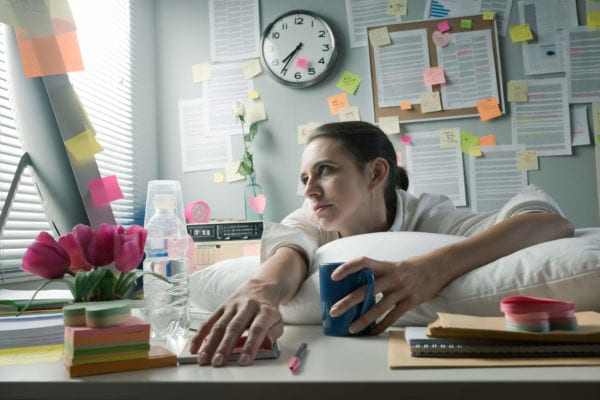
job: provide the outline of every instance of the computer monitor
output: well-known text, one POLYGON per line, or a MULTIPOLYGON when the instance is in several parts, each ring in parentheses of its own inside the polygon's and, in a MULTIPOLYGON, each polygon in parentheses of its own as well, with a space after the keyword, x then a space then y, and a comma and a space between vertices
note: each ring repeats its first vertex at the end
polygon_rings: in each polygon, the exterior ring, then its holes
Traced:
POLYGON ((110 204, 95 205, 92 200, 86 182, 101 177, 94 157, 78 160, 65 148, 64 141, 83 132, 89 128, 89 123, 71 84, 66 74, 37 78, 25 78, 13 29, 8 29, 7 40, 8 62, 9 74, 14 95, 17 129, 22 142, 24 151, 28 153, 31 159, 31 174, 40 194, 44 211, 55 233, 61 235, 71 231, 76 224, 85 224, 95 228, 102 223, 116 224, 110 204))

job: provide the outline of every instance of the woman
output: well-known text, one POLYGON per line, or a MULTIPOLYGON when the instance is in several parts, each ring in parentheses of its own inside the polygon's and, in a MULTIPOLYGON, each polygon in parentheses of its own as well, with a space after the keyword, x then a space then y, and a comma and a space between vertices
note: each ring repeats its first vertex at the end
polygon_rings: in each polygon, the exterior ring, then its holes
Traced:
MULTIPOLYGON (((376 277, 375 291, 383 295, 380 301, 350 326, 350 332, 358 332, 380 318, 370 333, 382 333, 407 311, 432 298, 445 286, 458 276, 523 248, 546 241, 572 236, 575 229, 550 199, 546 203, 538 201, 535 207, 519 207, 519 213, 499 212, 476 214, 457 209, 446 196, 425 194, 417 198, 407 193, 408 179, 405 171, 397 166, 395 149, 389 139, 379 128, 364 122, 344 122, 322 125, 313 132, 302 156, 301 174, 306 200, 301 209, 295 211, 278 224, 265 224, 261 251, 263 263, 257 274, 237 291, 203 323, 191 346, 192 353, 199 352, 199 365, 222 366, 245 328, 249 334, 238 364, 243 365, 251 364, 264 337, 277 338, 283 334, 283 320, 277 306, 291 300, 306 277, 312 255, 319 246, 337 238, 366 233, 386 231, 423 231, 468 236, 464 240, 409 259, 387 262, 364 258, 352 260, 340 266, 331 277, 337 280, 368 266, 376 277)), ((357 290, 333 306, 330 312, 334 318, 364 299, 364 291, 357 290)))

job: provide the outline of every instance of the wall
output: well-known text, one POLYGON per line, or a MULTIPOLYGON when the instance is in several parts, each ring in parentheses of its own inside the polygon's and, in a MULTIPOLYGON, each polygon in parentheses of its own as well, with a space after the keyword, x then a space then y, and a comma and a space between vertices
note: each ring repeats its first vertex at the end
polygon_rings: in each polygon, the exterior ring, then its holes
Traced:
MULTIPOLYGON (((301 8, 315 11, 327 19, 337 33, 341 45, 339 61, 332 75, 325 81, 313 87, 302 89, 292 89, 278 83, 265 73, 255 78, 255 86, 266 106, 269 121, 260 124, 255 143, 255 161, 258 179, 268 198, 265 220, 278 221, 302 203, 303 198, 296 194, 302 146, 297 143, 297 125, 309 122, 332 122, 337 118, 329 115, 326 98, 340 92, 335 86, 345 69, 364 78, 355 96, 349 95, 351 105, 359 107, 363 120, 373 122, 372 101, 368 52, 367 47, 350 49, 344 0, 305 0, 301 2, 290 0, 260 0, 261 29, 277 16, 289 10, 301 8)), ((221 219, 234 218, 244 219, 243 182, 216 184, 212 182, 213 171, 201 171, 182 174, 181 166, 178 113, 178 101, 202 96, 202 86, 191 81, 191 65, 210 60, 208 16, 208 0, 156 0, 155 7, 157 69, 158 167, 159 179, 179 179, 182 183, 185 203, 201 198, 211 206, 213 218, 221 219)), ((559 202, 567 216, 579 227, 600 225, 594 146, 574 147, 572 156, 540 157, 540 171, 529 171, 529 182, 540 186, 559 202)), ((453 125, 480 136, 493 132, 499 144, 511 144, 510 113, 501 118, 485 123, 480 122, 478 118, 466 118, 453 121, 453 125)), ((512 43, 508 37, 500 37, 502 73, 505 82, 512 79, 524 79, 520 45, 512 43)), ((408 133, 447 127, 449 122, 406 123, 401 128, 408 133)), ((405 20, 422 20, 425 2, 413 0, 409 2, 409 14, 405 20)), ((510 25, 518 23, 517 1, 515 0, 510 18, 510 25)), ((237 137, 233 155, 240 157, 242 152, 241 137, 237 137)), ((578 2, 580 22, 584 16, 584 1, 578 2)), ((400 151, 398 134, 390 137, 400 151)), ((465 162, 466 174, 469 165, 465 162)))

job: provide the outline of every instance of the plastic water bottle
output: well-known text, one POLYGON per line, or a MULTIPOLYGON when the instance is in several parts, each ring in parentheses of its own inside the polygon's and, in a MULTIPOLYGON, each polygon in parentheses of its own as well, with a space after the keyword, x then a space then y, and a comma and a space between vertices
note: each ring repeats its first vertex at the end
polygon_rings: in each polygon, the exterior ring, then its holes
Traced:
POLYGON ((145 320, 151 324, 151 338, 161 340, 168 340, 177 336, 182 336, 187 333, 190 323, 189 300, 189 262, 187 256, 188 236, 186 226, 180 217, 175 213, 176 205, 175 195, 160 193, 153 196, 154 213, 145 225, 148 232, 145 250, 146 256, 144 263, 144 270, 159 274, 167 278, 169 283, 148 275, 144 275, 144 312, 145 320))

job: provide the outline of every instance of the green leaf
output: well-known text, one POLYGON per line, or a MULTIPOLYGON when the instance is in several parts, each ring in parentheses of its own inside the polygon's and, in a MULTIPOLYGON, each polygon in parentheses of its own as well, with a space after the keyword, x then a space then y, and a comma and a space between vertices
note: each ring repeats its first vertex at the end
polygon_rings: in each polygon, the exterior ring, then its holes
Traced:
POLYGON ((133 285, 139 276, 143 275, 143 272, 139 270, 135 270, 125 273, 121 273, 116 287, 115 294, 122 299, 133 285))
POLYGON ((92 295, 95 300, 113 300, 117 284, 117 280, 116 276, 112 272, 107 269, 104 269, 108 271, 100 280, 94 291, 92 295))
POLYGON ((75 289, 75 293, 74 297, 76 302, 85 301, 88 297, 92 295, 95 289, 104 276, 104 275, 108 273, 113 274, 106 268, 101 268, 88 271, 81 271, 76 274, 74 283, 75 289))
POLYGON ((254 123, 250 125, 249 131, 250 141, 252 141, 256 135, 257 134, 257 130, 258 128, 257 123, 254 123))

